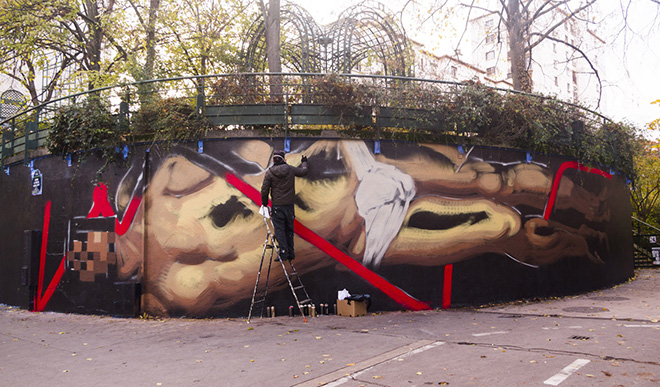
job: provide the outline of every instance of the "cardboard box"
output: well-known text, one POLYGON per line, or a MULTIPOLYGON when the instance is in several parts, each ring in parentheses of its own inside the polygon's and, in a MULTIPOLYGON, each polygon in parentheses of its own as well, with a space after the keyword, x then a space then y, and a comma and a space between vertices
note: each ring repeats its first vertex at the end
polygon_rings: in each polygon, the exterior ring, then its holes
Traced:
POLYGON ((351 317, 362 316, 366 315, 367 306, 365 301, 343 300, 337 300, 337 315, 351 317))

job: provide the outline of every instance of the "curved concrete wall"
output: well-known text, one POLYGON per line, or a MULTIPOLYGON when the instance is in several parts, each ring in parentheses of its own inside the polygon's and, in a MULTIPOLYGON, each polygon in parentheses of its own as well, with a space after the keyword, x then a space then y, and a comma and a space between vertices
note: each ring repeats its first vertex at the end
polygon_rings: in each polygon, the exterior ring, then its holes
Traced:
MULTIPOLYGON (((314 302, 333 304, 338 290, 346 288, 353 294, 372 294, 372 310, 413 309, 470 305, 532 297, 560 295, 604 287, 628 279, 633 273, 629 196, 624 176, 601 167, 593 168, 568 159, 546 156, 531 156, 522 151, 493 148, 391 142, 333 139, 293 138, 287 161, 297 166, 303 154, 310 157, 309 175, 297 179, 296 267, 314 302)), ((31 166, 13 165, 0 176, 2 219, 0 302, 42 310, 123 315, 135 314, 139 294, 143 312, 155 315, 220 316, 247 316, 267 228, 258 212, 260 186, 274 150, 280 149, 284 139, 220 139, 173 147, 137 146, 129 150, 127 159, 111 165, 97 178, 103 162, 90 154, 82 162, 49 157, 34 160, 31 166), (33 190, 34 170, 42 174, 42 193, 33 190)), ((294 302, 278 265, 272 272, 269 302, 281 314, 294 302)))

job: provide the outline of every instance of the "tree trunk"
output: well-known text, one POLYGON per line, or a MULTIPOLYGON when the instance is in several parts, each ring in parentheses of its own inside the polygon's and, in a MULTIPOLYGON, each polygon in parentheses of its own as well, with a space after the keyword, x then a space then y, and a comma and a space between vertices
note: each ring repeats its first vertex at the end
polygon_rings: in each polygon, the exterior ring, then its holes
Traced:
MULTIPOLYGON (((99 73, 101 68, 101 55, 103 34, 98 6, 96 1, 87 0, 86 5, 88 16, 91 21, 88 25, 91 35, 89 40, 89 44, 87 48, 88 58, 88 70, 99 73)), ((93 82, 89 82, 88 88, 93 90, 96 86, 93 82)))
POLYGON ((507 26, 509 37, 509 46, 511 58, 510 62, 514 89, 519 91, 528 92, 532 91, 531 79, 528 70, 527 61, 525 53, 525 31, 522 30, 523 22, 519 7, 519 0, 509 0, 507 7, 509 16, 507 26))
POLYGON ((150 4, 147 29, 146 34, 146 54, 144 80, 153 79, 154 73, 154 68, 156 53, 155 44, 156 46, 156 26, 157 16, 160 4, 160 0, 150 0, 150 4))
MULTIPOLYGON (((264 16, 265 22, 266 46, 266 53, 268 64, 269 72, 280 73, 282 70, 281 64, 280 41, 280 0, 269 0, 268 9, 264 16)), ((282 76, 270 76, 270 98, 274 101, 281 101, 283 93, 282 80, 282 76)))
MULTIPOLYGON (((160 4, 160 0, 150 0, 149 5, 149 10, 146 28, 145 44, 146 52, 145 62, 143 70, 140 75, 140 81, 145 80, 150 80, 154 78, 154 71, 156 55, 156 26, 160 4)), ((150 102, 158 99, 155 93, 155 89, 152 83, 142 84, 138 86, 138 92, 141 103, 150 102)))

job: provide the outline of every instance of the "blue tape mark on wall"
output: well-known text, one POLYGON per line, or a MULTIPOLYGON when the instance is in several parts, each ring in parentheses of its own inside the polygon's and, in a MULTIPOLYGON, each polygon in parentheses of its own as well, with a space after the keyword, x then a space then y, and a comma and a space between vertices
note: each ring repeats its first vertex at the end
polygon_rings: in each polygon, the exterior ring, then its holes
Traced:
POLYGON ((203 153, 204 151, 204 147, 203 142, 204 141, 200 140, 198 142, 198 153, 203 153))
POLYGON ((380 140, 375 140, 374 145, 374 154, 380 154, 381 152, 381 147, 380 140))
POLYGON ((530 152, 528 150, 526 153, 526 161, 527 163, 531 163, 532 160, 532 156, 530 152))
POLYGON ((288 138, 286 138, 284 144, 284 150, 285 152, 289 152, 290 150, 290 139, 288 138))
POLYGON ((457 147, 459 154, 463 155, 464 153, 465 155, 465 152, 462 146, 463 145, 458 145, 457 147))
POLYGON ((66 158, 67 162, 67 164, 69 167, 72 166, 72 158, 71 154, 68 154, 66 158))
POLYGON ((129 149, 127 145, 125 145, 122 152, 124 160, 125 159, 127 158, 129 153, 129 149))

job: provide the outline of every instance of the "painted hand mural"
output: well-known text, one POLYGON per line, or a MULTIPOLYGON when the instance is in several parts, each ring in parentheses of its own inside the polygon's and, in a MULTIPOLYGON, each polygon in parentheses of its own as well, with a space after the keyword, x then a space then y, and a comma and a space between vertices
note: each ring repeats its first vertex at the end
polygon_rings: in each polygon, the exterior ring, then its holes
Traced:
MULTIPOLYGON (((519 161, 503 162, 472 151, 462 154, 456 146, 395 144, 383 148, 382 154, 373 155, 364 141, 311 140, 298 142, 286 159, 295 166, 303 153, 310 158, 309 175, 297 181, 297 229, 314 234, 377 276, 380 268, 394 265, 441 266, 491 253, 534 267, 549 264, 568 257, 584 257, 594 262, 602 262, 596 250, 609 242, 603 228, 610 215, 606 202, 608 186, 589 190, 569 176, 571 171, 595 174, 605 181, 610 175, 577 165, 558 175, 546 165, 519 161)), ((179 314, 202 315, 218 311, 250 297, 261 255, 265 231, 258 205, 250 195, 259 189, 272 152, 271 142, 260 140, 237 140, 224 143, 202 155, 186 149, 174 149, 158 159, 154 158, 142 201, 129 230, 117 237, 118 265, 120 276, 142 276, 145 311, 157 315, 179 314)), ((297 253, 296 266, 299 272, 308 273, 337 265, 336 257, 320 248, 313 238, 296 241, 297 253)), ((136 167, 127 173, 118 188, 116 204, 120 214, 129 208, 143 182, 141 168, 136 167)), ((386 278, 382 280, 396 283, 405 291, 407 282, 414 281, 402 274, 400 278, 386 278)), ((284 285, 283 278, 275 277, 275 288, 284 285)))

